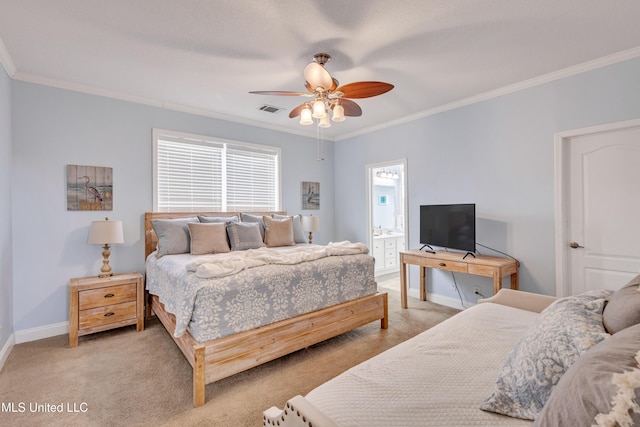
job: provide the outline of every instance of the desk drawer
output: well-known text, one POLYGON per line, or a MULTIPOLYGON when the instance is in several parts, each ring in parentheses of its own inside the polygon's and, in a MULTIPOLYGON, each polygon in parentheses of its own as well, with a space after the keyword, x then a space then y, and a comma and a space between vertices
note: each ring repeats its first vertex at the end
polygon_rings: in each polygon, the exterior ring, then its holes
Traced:
POLYGON ((135 319, 137 314, 136 309, 136 301, 134 301, 111 305, 80 311, 79 316, 79 329, 94 327, 117 322, 130 319, 135 319))
POLYGON ((438 259, 427 259, 424 264, 426 267, 433 268, 450 271, 465 273, 467 273, 467 262, 460 262, 438 259))
POLYGON ((125 302, 136 300, 136 283, 127 284, 107 287, 97 289, 80 291, 78 296, 79 300, 79 310, 83 310, 110 305, 119 304, 125 302))

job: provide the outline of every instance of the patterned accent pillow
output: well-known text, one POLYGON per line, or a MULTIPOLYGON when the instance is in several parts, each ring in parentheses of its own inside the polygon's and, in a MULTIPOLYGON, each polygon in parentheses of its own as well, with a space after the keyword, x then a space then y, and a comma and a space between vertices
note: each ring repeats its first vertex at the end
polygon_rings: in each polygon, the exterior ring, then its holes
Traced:
POLYGON ((192 255, 197 255, 219 253, 224 253, 231 252, 227 238, 226 223, 188 223, 191 241, 190 250, 192 255))
POLYGON ((602 316, 605 301, 613 292, 606 290, 584 292, 583 294, 558 299, 543 311, 510 353, 500 371, 493 394, 480 404, 480 409, 523 419, 533 420, 542 409, 555 385, 574 362, 591 347, 609 336, 603 327, 602 316))
POLYGON ((534 426, 611 426, 640 425, 640 323, 620 331, 591 348, 572 365, 553 390, 546 404, 535 420, 534 426))
POLYGON ((638 275, 622 288, 614 292, 604 310, 603 316, 604 326, 609 333, 613 334, 635 324, 640 324, 640 275, 638 275))
POLYGON ((268 248, 269 247, 290 246, 295 245, 293 229, 293 218, 289 217, 284 219, 274 219, 268 216, 264 216, 263 221, 265 229, 265 235, 264 242, 268 248))
POLYGON ((165 255, 188 253, 190 252, 190 237, 188 223, 195 223, 199 222, 197 217, 161 220, 152 220, 151 222, 158 239, 156 256, 159 258, 165 255))
POLYGON ((256 223, 242 223, 228 222, 226 225, 228 237, 232 251, 255 249, 265 246, 262 239, 259 229, 259 225, 256 223))

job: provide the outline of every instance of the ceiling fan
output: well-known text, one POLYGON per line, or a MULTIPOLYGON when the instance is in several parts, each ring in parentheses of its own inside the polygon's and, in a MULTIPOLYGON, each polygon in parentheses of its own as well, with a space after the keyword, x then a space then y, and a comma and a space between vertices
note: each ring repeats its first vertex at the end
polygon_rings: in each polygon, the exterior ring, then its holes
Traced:
POLYGON ((300 124, 307 125, 313 124, 313 118, 319 119, 318 127, 330 127, 329 116, 329 111, 332 111, 332 120, 336 122, 344 121, 346 116, 358 117, 362 115, 361 107, 355 102, 350 99, 367 98, 383 94, 394 88, 392 84, 374 81, 365 81, 350 83, 339 87, 339 81, 331 76, 324 66, 330 61, 331 57, 328 53, 318 53, 314 55, 314 60, 304 68, 305 86, 308 92, 280 91, 253 91, 248 93, 256 94, 284 96, 298 96, 307 97, 312 99, 297 106, 289 114, 289 118, 301 117, 300 124))

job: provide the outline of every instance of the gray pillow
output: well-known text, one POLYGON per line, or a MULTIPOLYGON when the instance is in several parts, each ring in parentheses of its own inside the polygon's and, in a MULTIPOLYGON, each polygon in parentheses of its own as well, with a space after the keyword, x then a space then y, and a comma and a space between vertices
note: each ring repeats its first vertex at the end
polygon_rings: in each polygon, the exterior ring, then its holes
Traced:
POLYGON ((205 216, 199 215, 198 218, 201 223, 225 223, 230 221, 234 222, 238 222, 239 220, 238 216, 236 215, 228 217, 221 217, 205 216))
POLYGON ((264 237, 265 233, 263 220, 261 216, 244 213, 241 213, 241 218, 242 222, 251 223, 258 223, 259 227, 259 231, 261 235, 262 240, 264 241, 264 237))
MULTIPOLYGON (((302 217, 303 216, 299 215, 292 216, 293 220, 293 229, 294 239, 295 243, 308 243, 308 240, 302 226, 302 217)), ((285 219, 290 216, 276 214, 272 214, 272 218, 277 219, 285 219)))
POLYGON ((231 248, 232 251, 261 248, 265 246, 260 235, 259 227, 257 223, 245 223, 241 222, 237 223, 233 222, 227 222, 227 232, 231 248))
POLYGON ((609 336, 605 330, 602 321, 602 313, 606 299, 611 295, 613 291, 599 290, 559 299, 543 310, 516 345, 507 358, 500 371, 493 394, 480 404, 480 409, 523 419, 533 420, 543 407, 555 385, 574 362, 591 347, 609 336))
POLYGON ((614 292, 604 309, 603 318, 604 325, 607 331, 612 334, 616 333, 630 326, 635 325, 640 323, 640 275, 638 275, 622 288, 614 292))
POLYGON ((534 426, 640 425, 640 409, 629 410, 630 397, 640 404, 640 324, 627 328, 604 340, 590 349, 575 362, 563 376, 553 390, 545 406, 536 418, 534 426))
POLYGON ((159 258, 165 255, 188 253, 190 252, 190 235, 187 223, 199 223, 198 217, 161 220, 152 220, 151 222, 158 239, 157 250, 156 256, 159 258))

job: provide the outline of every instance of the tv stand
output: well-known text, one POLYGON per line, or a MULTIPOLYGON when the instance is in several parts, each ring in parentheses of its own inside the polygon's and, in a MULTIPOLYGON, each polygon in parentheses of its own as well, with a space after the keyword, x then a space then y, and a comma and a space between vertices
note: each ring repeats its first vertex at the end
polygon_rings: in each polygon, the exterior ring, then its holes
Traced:
POLYGON ((411 264, 420 266, 420 299, 426 302, 426 268, 432 268, 493 278, 493 294, 497 293, 502 286, 502 278, 509 275, 511 289, 518 290, 518 263, 516 259, 478 255, 467 259, 468 252, 464 257, 461 253, 442 251, 436 251, 432 253, 419 250, 412 250, 400 252, 401 286, 401 308, 407 308, 407 265, 411 264))

